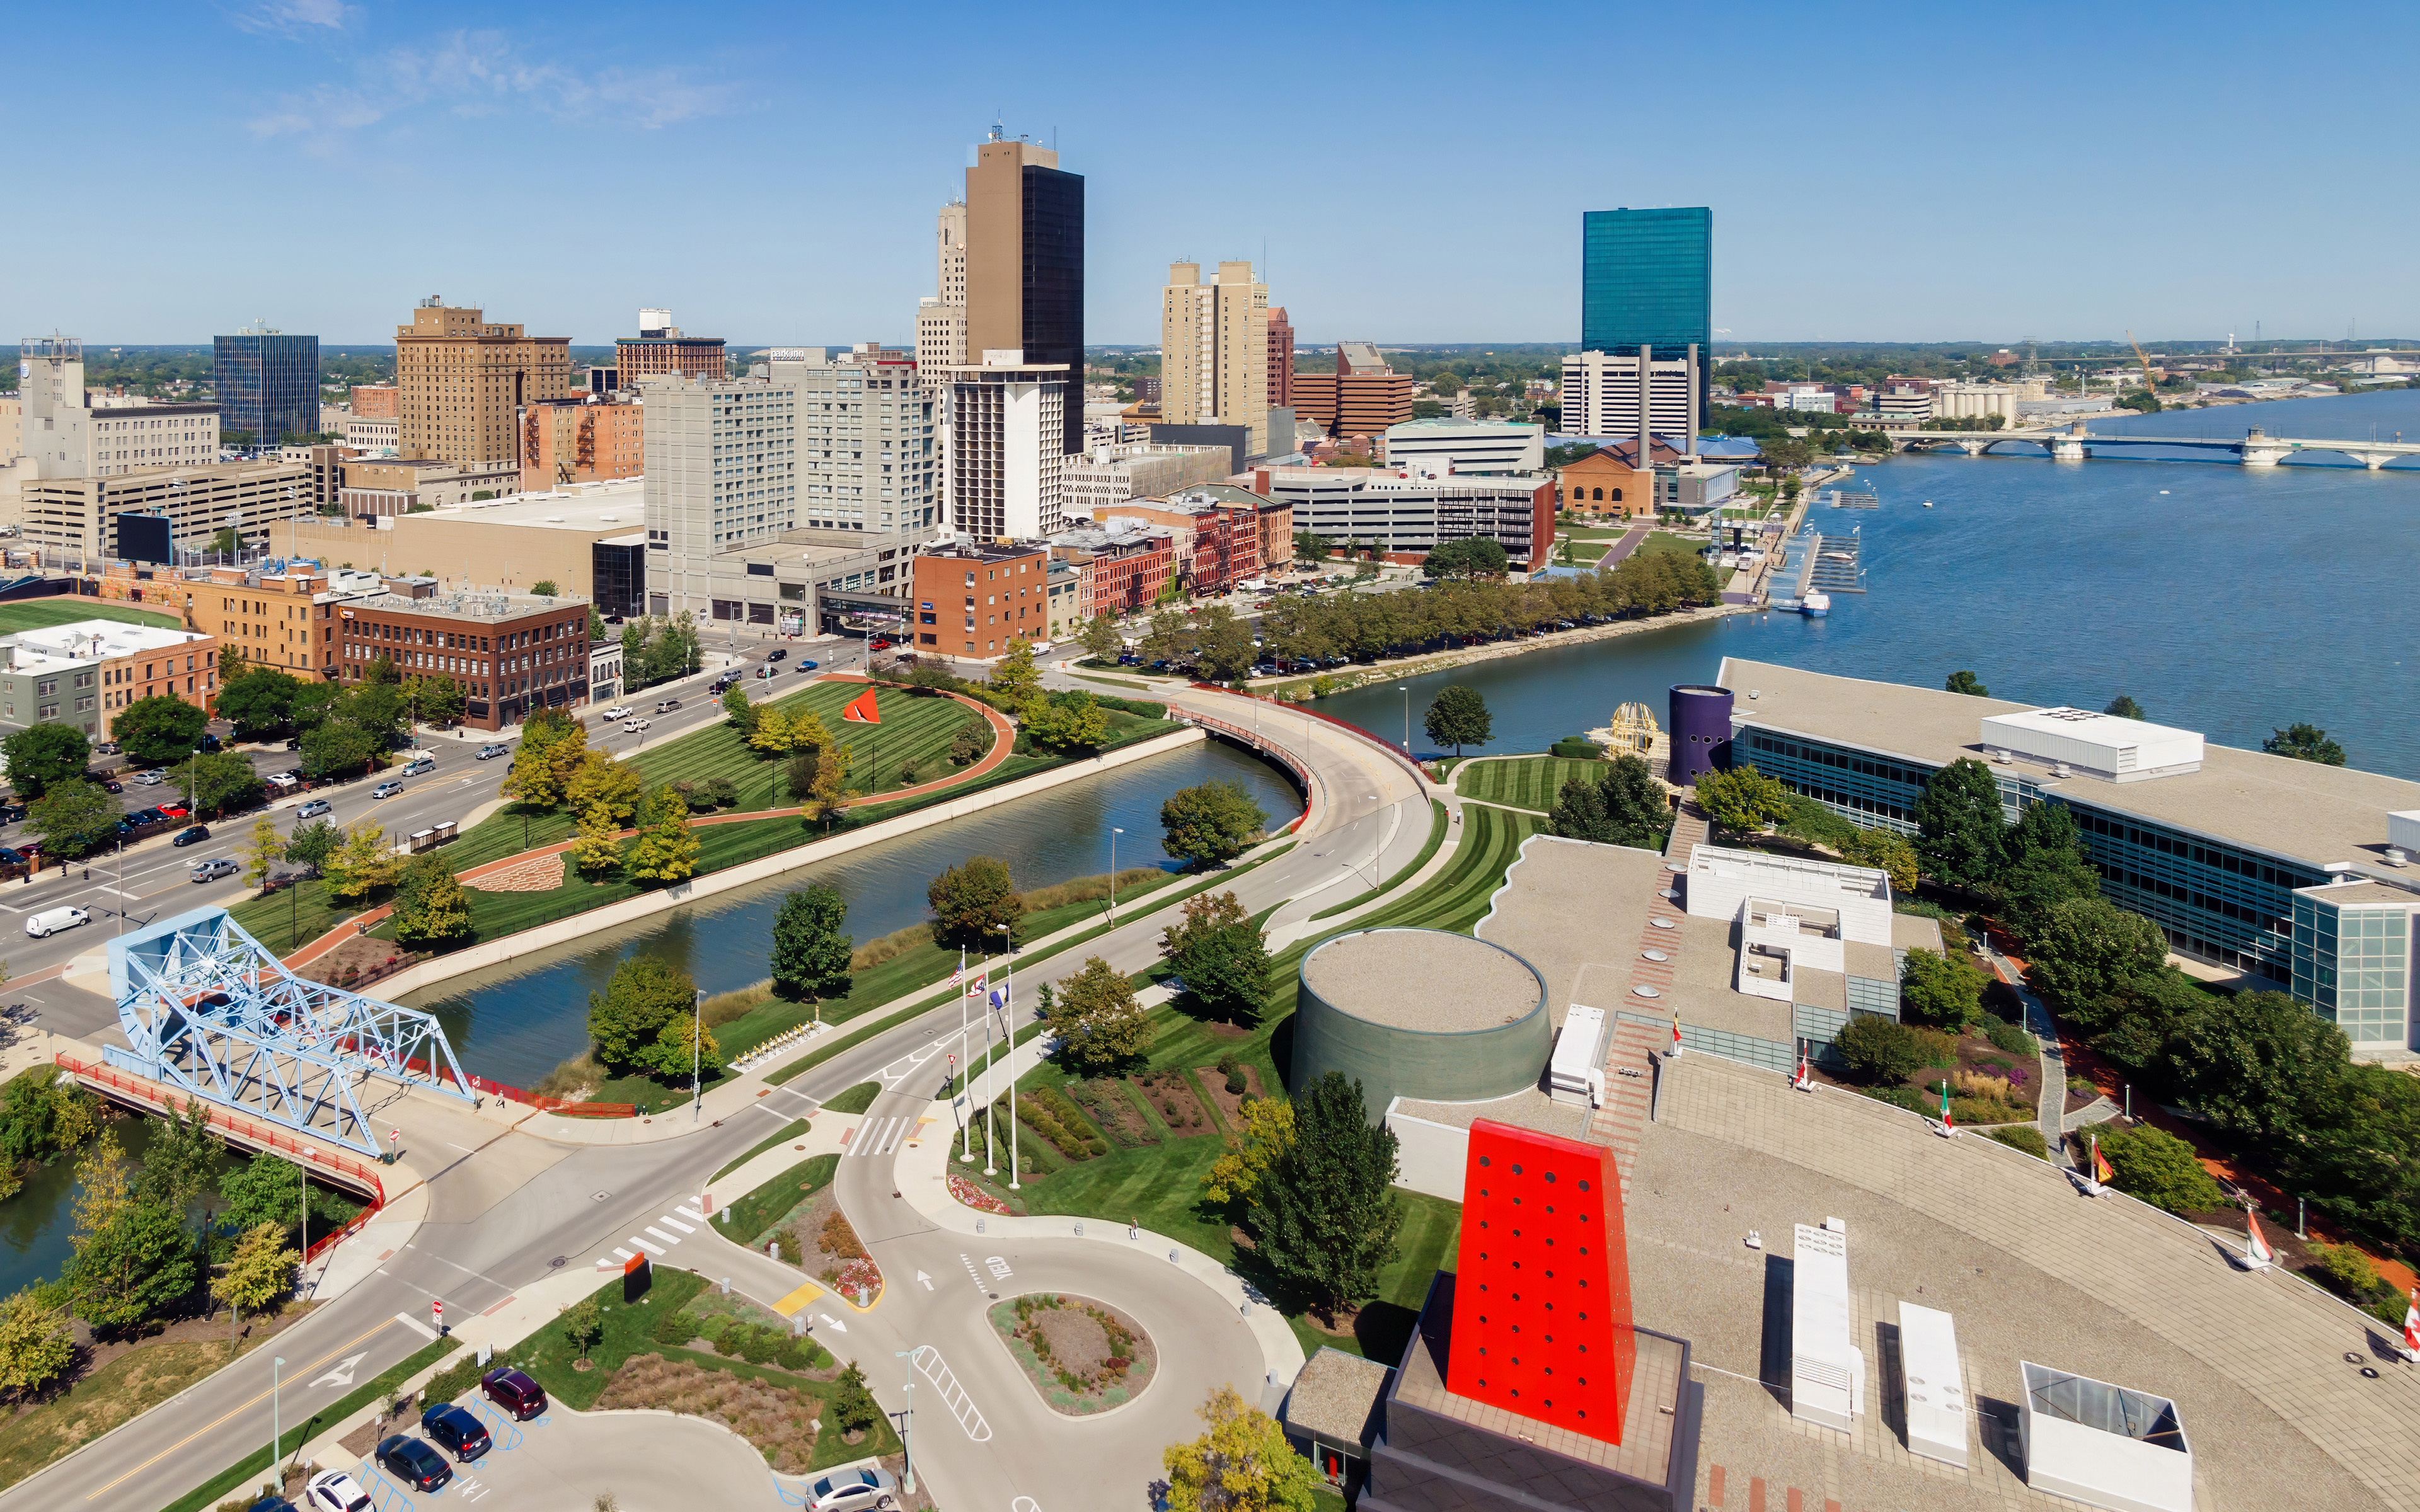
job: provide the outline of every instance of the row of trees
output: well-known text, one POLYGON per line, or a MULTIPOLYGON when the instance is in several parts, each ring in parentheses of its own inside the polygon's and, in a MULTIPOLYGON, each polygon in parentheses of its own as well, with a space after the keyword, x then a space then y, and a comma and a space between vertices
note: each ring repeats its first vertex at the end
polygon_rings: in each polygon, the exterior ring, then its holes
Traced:
MULTIPOLYGON (((696 671, 702 663, 698 633, 691 623, 683 617, 647 617, 628 621, 620 636, 624 687, 634 690, 677 678, 696 671)), ((592 624, 592 635, 601 632, 601 623, 592 624)))

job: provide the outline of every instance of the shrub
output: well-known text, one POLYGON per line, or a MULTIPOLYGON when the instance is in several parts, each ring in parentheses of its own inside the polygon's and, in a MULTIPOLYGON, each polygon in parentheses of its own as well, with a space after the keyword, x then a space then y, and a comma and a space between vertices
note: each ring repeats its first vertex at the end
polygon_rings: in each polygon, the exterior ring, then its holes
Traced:
POLYGON ((735 806, 738 800, 736 786, 729 778, 718 776, 710 779, 703 786, 703 790, 713 806, 726 808, 735 806))
POLYGON ((1875 1015, 1859 1014, 1838 1032, 1835 1045, 1852 1075, 1864 1082, 1885 1086, 1903 1081, 1927 1063, 1914 1031, 1897 1022, 1875 1015))
POLYGON ((785 1335, 771 1327, 759 1324, 736 1332, 738 1336, 732 1340, 741 1357, 752 1364, 764 1365, 770 1364, 785 1341, 785 1335))
POLYGON ((683 1347, 701 1335, 700 1320, 683 1310, 675 1308, 667 1310, 659 1319, 654 1331, 655 1343, 670 1347, 683 1347))
POLYGON ((1224 1089, 1231 1094, 1243 1094, 1248 1090, 1249 1083, 1244 1072, 1239 1067, 1228 1070, 1224 1083, 1224 1089))
POLYGON ((1603 758, 1604 748, 1581 737, 1567 737, 1557 741, 1550 748, 1550 754, 1558 758, 1593 760, 1603 758))
POLYGON ((795 1228, 785 1227, 778 1231, 776 1236, 777 1251, 781 1259, 793 1265, 804 1263, 803 1242, 795 1228))
POLYGON ((1991 1128, 1988 1136, 2005 1145, 2039 1159, 2049 1160, 2049 1149, 2047 1141, 2037 1125, 2030 1123, 2012 1123, 1991 1128))
POLYGON ((1978 1072, 1958 1072, 1952 1073, 1951 1082, 1956 1092, 1965 1097, 2004 1102, 2009 1099, 2010 1086, 2009 1079, 1978 1072))
POLYGON ((2221 1208, 2225 1200, 2216 1183, 2201 1165, 2190 1143, 2146 1123, 2126 1131, 2103 1127, 2099 1145, 2114 1172, 2114 1186, 2144 1201, 2175 1213, 2221 1208))
POLYGON ((1922 1066, 1933 1068, 1947 1068, 1957 1065, 1958 1041, 1955 1035, 1940 1030, 1911 1026, 1910 1032, 1919 1055, 1923 1057, 1922 1066))
POLYGON ((2009 1054, 2029 1057, 2039 1055, 2039 1043, 2034 1036, 2023 1028, 1996 1016, 1988 1013, 1983 1016, 1981 1026, 1986 1039, 1997 1049, 2009 1054))
MULTIPOLYGON (((2382 1282, 2378 1271, 2368 1257, 2352 1244, 2314 1244, 2325 1278, 2330 1286, 2355 1303, 2366 1303, 2381 1288, 2382 1282)), ((2402 1322, 2399 1301, 2396 1323, 2402 1322)))

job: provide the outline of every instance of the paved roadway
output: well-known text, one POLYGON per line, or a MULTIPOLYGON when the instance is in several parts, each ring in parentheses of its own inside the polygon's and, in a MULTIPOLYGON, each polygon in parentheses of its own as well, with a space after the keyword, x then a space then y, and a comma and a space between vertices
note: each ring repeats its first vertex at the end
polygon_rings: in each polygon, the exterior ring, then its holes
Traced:
MULTIPOLYGON (((735 1276, 752 1256, 706 1234, 684 1213, 711 1176, 774 1128, 851 1086, 879 1078, 892 1087, 876 1111, 919 1105, 938 1091, 945 1045, 959 1033, 955 1005, 943 1007, 837 1056, 723 1120, 681 1136, 622 1146, 566 1146, 521 1134, 425 1093, 393 1111, 413 1130, 405 1161, 427 1174, 427 1219, 366 1278, 281 1336, 287 1365, 279 1407, 290 1424, 423 1346, 432 1300, 456 1319, 498 1308, 524 1286, 566 1266, 585 1268, 648 1231, 698 1248, 654 1243, 668 1264, 735 1276)), ((1027 1512, 1131 1504, 1139 1476, 1202 1395, 1179 1380, 1233 1379, 1250 1395, 1260 1365, 1210 1321, 1224 1306, 1196 1281, 1069 1254, 1074 1245, 1030 1242, 1004 1258, 1023 1285, 1081 1290, 1136 1309, 1140 1320, 1178 1346, 1171 1358, 1199 1358, 1127 1411, 1087 1424, 1057 1419, 1011 1376, 968 1290, 960 1241, 932 1230, 892 1198, 888 1161, 845 1160, 840 1196, 891 1281, 874 1314, 845 1318, 847 1333, 816 1327, 828 1347, 863 1359, 887 1408, 904 1407, 904 1365, 884 1351, 929 1344, 981 1395, 983 1410, 1018 1429, 978 1443, 927 1407, 939 1392, 918 1393, 919 1452, 930 1455, 953 1506, 1032 1497, 1027 1512), (1067 1472, 1113 1452, 1119 1482, 1067 1472), (912 1279, 918 1269, 934 1278, 929 1294, 912 1279)), ((158 1508, 271 1435, 270 1362, 259 1355, 0 1496, 0 1509, 158 1508)), ((1235 890, 1249 911, 1290 897, 1322 907, 1410 859, 1426 839, 1426 808, 1400 765, 1340 732, 1315 727, 1309 757, 1330 800, 1321 827, 1283 856, 1238 878, 1235 890)), ((1140 917, 1019 982, 1019 999, 1095 952, 1129 972, 1156 959, 1157 925, 1140 917)), ((804 1278, 783 1271, 760 1281, 777 1299, 804 1278)), ((1218 695, 1178 693, 1186 702, 1233 703, 1218 695)))

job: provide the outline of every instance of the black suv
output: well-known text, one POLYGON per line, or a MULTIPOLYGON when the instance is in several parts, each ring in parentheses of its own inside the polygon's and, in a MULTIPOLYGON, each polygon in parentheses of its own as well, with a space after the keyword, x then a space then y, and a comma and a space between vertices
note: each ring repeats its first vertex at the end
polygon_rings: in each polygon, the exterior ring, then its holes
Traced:
POLYGON ((376 1450, 376 1461, 411 1489, 426 1492, 442 1487, 452 1478, 453 1471, 441 1454, 422 1440, 407 1435, 394 1435, 380 1442, 376 1450))

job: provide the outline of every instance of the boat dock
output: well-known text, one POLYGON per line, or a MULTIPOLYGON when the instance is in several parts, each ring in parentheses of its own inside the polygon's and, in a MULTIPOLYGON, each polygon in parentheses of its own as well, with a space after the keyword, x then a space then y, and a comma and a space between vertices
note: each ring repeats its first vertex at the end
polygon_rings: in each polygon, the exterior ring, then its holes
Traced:
POLYGON ((1854 532, 1831 537, 1803 527, 1784 540, 1782 564, 1772 578, 1768 601, 1771 608, 1785 610, 1799 610, 1809 592, 1863 594, 1860 538, 1854 532))
POLYGON ((1880 507, 1879 497, 1873 493, 1834 489, 1822 491, 1818 498, 1829 507, 1842 509, 1875 509, 1880 507))

